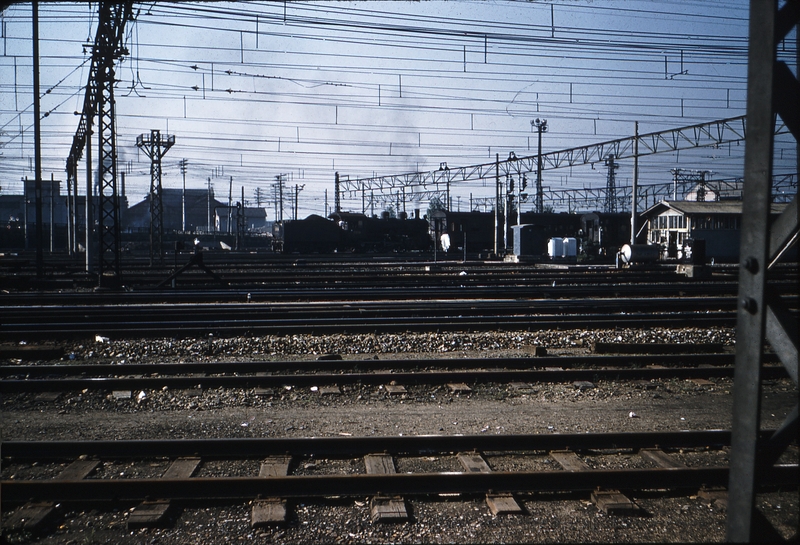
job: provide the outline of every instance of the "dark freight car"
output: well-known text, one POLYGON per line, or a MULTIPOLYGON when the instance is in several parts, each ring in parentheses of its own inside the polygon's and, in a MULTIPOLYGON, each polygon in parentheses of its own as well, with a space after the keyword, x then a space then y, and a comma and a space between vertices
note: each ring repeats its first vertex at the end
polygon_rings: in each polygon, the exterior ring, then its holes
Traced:
POLYGON ((346 212, 331 213, 330 220, 317 215, 312 215, 302 220, 289 221, 276 223, 273 230, 274 237, 277 242, 275 250, 287 253, 328 253, 339 252, 362 253, 379 253, 431 250, 427 221, 420 219, 401 219, 385 217, 381 218, 346 212))
POLYGON ((338 250, 342 242, 342 233, 340 227, 333 221, 317 215, 312 215, 303 220, 276 222, 273 229, 274 239, 280 243, 276 250, 286 253, 300 253, 304 254, 317 253, 332 253, 338 250))
MULTIPOLYGON (((430 212, 430 224, 431 238, 440 241, 442 235, 447 234, 449 239, 449 247, 448 252, 461 255, 464 251, 465 241, 468 254, 490 253, 494 251, 494 239, 495 219, 493 213, 479 212, 457 212, 442 210, 435 210, 430 212)), ((438 248, 442 249, 441 242, 438 248)))
POLYGON ((431 243, 428 233, 428 222, 418 218, 393 218, 385 214, 381 217, 371 217, 364 214, 345 212, 337 212, 330 215, 331 219, 338 225, 341 231, 341 239, 339 251, 343 251, 359 253, 382 253, 393 252, 426 251, 431 249, 431 243))
POLYGON ((594 212, 581 215, 581 243, 584 255, 588 257, 615 256, 623 245, 630 243, 631 237, 631 216, 627 213, 612 213, 594 212))

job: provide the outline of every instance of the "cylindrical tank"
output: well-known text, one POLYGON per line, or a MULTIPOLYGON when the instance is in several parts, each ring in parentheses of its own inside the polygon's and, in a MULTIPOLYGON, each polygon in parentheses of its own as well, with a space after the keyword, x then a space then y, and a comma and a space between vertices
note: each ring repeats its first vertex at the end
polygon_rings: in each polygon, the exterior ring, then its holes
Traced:
POLYGON ((573 237, 563 237, 563 257, 577 257, 577 239, 573 237))
POLYGON ((623 263, 638 263, 657 262, 660 254, 660 245, 637 244, 635 245, 625 244, 620 251, 620 257, 623 263))
POLYGON ((548 240, 548 256, 552 258, 555 257, 563 257, 563 238, 552 238, 548 240))

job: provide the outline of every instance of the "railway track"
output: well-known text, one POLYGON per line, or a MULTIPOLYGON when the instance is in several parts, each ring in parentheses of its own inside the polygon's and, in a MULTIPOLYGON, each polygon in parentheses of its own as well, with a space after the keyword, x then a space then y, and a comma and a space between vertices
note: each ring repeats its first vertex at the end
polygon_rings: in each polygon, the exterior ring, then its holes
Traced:
MULTIPOLYGON (((733 378, 734 355, 730 354, 693 354, 689 355, 659 355, 482 359, 382 360, 293 362, 169 363, 160 364, 8 365, 0 367, 0 390, 1 394, 96 390, 119 391, 139 389, 242 388, 267 388, 358 385, 438 385, 454 383, 474 384, 483 383, 542 383, 611 380, 624 381, 642 380, 647 381, 671 378, 686 379, 733 378)), ((775 357, 768 357, 763 371, 764 379, 784 378, 788 374, 775 357)))
MULTIPOLYGON (((727 485, 728 469, 713 454, 704 460, 704 454, 730 446, 730 432, 726 430, 699 431, 514 435, 349 437, 93 441, 7 441, 3 443, 3 508, 7 511, 34 499, 26 508, 53 509, 55 503, 111 502, 123 506, 130 502, 149 502, 132 509, 128 527, 148 521, 152 525, 162 524, 169 502, 253 501, 252 525, 256 527, 260 500, 273 501, 271 524, 285 522, 287 498, 302 500, 336 497, 370 497, 396 503, 389 515, 397 517, 405 516, 404 497, 449 494, 486 494, 489 505, 504 495, 506 504, 516 501, 513 495, 543 492, 589 492, 597 507, 608 511, 606 490, 617 508, 625 501, 630 515, 638 507, 624 495, 646 490, 697 490, 727 485), (451 467, 461 463, 462 471, 425 471, 425 460, 451 467), (676 455, 694 449, 699 452, 689 466, 676 455), (350 464, 331 465, 332 471, 318 470, 326 460, 349 460, 350 464), (127 475, 117 474, 113 467, 124 460, 127 475), (153 500, 161 503, 164 512, 153 516, 153 500), (506 470, 509 457, 524 470, 506 470), (628 460, 637 456, 641 462, 620 464, 620 453, 628 460), (203 465, 218 461, 211 477, 203 465), (277 501, 284 507, 278 518, 273 507, 277 501), (35 467, 42 477, 25 477, 35 467), (413 466, 424 471, 402 471, 413 466), (136 516, 138 508, 150 515, 136 516)), ((798 471, 797 463, 775 464, 761 482, 768 486, 797 487, 798 471)), ((373 521, 387 513, 373 504, 373 521)), ((767 438, 773 430, 761 432, 767 438)))
POLYGON ((626 324, 640 326, 714 326, 735 324, 736 299, 732 297, 687 298, 630 298, 514 300, 364 301, 281 302, 274 303, 91 305, 5 306, 0 329, 0 340, 77 338, 98 335, 120 338, 173 335, 194 336, 212 333, 224 335, 275 334, 342 332, 460 331, 476 331, 514 329, 556 329, 566 327, 614 327, 626 324))
MULTIPOLYGON (((492 512, 551 496, 589 498, 600 511, 637 510, 636 499, 649 495, 696 495, 698 491, 727 486, 729 431, 494 435, 485 423, 459 430, 461 404, 493 406, 510 398, 535 407, 538 401, 524 394, 543 382, 583 399, 578 382, 626 382, 636 402, 617 411, 631 427, 553 424, 559 429, 635 429, 644 419, 627 415, 652 396, 662 408, 665 392, 629 382, 732 377, 733 355, 715 353, 489 359, 113 364, 3 365, 0 369, 0 390, 22 422, 11 426, 22 437, 79 437, 86 418, 103 419, 110 407, 109 419, 151 431, 127 437, 171 437, 175 425, 183 437, 204 437, 204 424, 232 437, 257 431, 222 416, 194 423, 212 405, 226 415, 247 411, 280 410, 268 438, 93 441, 3 441, 1 481, 5 531, 23 529, 37 516, 56 518, 64 506, 100 505, 122 515, 129 529, 175 523, 181 505, 233 505, 249 511, 248 527, 287 523, 293 509, 306 503, 336 501, 346 509, 368 498, 373 521, 394 519, 425 523, 404 511, 405 497, 420 503, 443 497, 485 499, 492 512), (443 435, 397 437, 378 415, 373 427, 341 426, 341 420, 371 418, 373 407, 360 404, 352 417, 342 416, 365 391, 380 410, 395 415, 404 402, 423 415, 429 408, 455 415, 429 429, 405 424, 397 431, 443 435), (313 433, 326 435, 339 428, 358 437, 279 437, 302 431, 315 411, 335 412, 313 433), (452 395, 439 401, 440 384, 480 385, 475 396, 452 395), (207 404, 192 397, 212 389, 257 389, 244 392, 220 392, 207 404), (149 419, 156 409, 159 425, 127 424, 128 413, 149 419), (341 387, 342 398, 322 396, 323 386, 341 387), (408 387, 409 396, 390 397, 387 387, 408 387), (445 428, 471 434, 481 430, 481 435, 444 435, 445 428), (52 396, 51 392, 81 392, 88 395, 52 396), (42 426, 59 434, 37 435, 42 426), (425 385, 436 386, 436 401, 425 385)), ((150 289, 171 271, 142 268, 129 273, 131 290, 84 293, 0 293, 0 342, 113 338, 193 337, 202 339, 273 334, 374 332, 703 327, 735 325, 735 269, 707 281, 685 281, 671 271, 529 270, 499 266, 469 269, 457 263, 426 270, 419 264, 376 267, 285 262, 269 272, 240 262, 214 268, 229 284, 219 289, 203 273, 177 280, 178 289, 150 289)), ((782 490, 797 490, 796 448, 773 467, 764 483, 782 490)), ((798 308, 796 279, 786 276, 778 289, 794 309, 798 308)), ((763 378, 782 379, 787 372, 770 357, 763 378)), ((110 428, 82 435, 103 438, 119 436, 110 428)), ((701 427, 726 427, 724 420, 706 421, 701 427)), ((706 390, 683 382, 694 397, 706 390)), ((724 401, 725 389, 707 388, 724 401)), ((524 434, 538 427, 515 423, 524 434)), ((204 339, 194 343, 202 353, 204 339)))
MULTIPOLYGON (((175 283, 165 281, 191 258, 189 254, 167 257, 161 265, 150 266, 147 260, 122 259, 123 280, 128 289, 140 290, 162 286, 196 290, 219 286, 220 281, 235 289, 257 290, 266 286, 275 289, 328 289, 332 286, 355 288, 368 285, 375 287, 414 287, 429 286, 440 288, 451 286, 472 287, 500 286, 509 288, 550 285, 554 282, 580 286, 648 283, 663 284, 674 283, 697 284, 676 273, 675 264, 639 269, 618 270, 608 265, 586 265, 507 263, 471 261, 465 263, 454 261, 422 261, 418 258, 357 257, 343 256, 327 259, 312 256, 291 258, 265 254, 221 253, 205 252, 204 264, 218 276, 213 277, 198 267, 190 268, 176 277, 175 283)), ((68 289, 81 286, 91 288, 98 284, 95 276, 85 273, 83 263, 52 257, 46 264, 45 279, 37 279, 33 259, 11 258, 0 259, 0 278, 7 284, 23 289, 49 286, 54 289, 68 289)), ((710 275, 701 281, 709 290, 711 284, 728 284, 727 291, 737 284, 738 267, 734 264, 709 266, 710 275)), ((796 282, 797 264, 781 264, 771 271, 772 280, 796 282)))
MULTIPOLYGON (((245 289, 234 287, 226 289, 206 288, 201 291, 194 289, 167 289, 163 290, 143 289, 115 292, 64 291, 53 293, 29 292, 0 293, 0 304, 6 306, 29 306, 55 303, 69 305, 136 304, 195 302, 257 302, 355 300, 399 300, 411 298, 419 300, 497 299, 587 298, 597 296, 638 296, 642 297, 707 296, 731 296, 736 294, 738 285, 734 282, 671 282, 667 283, 647 282, 629 283, 625 282, 582 285, 570 284, 568 279, 557 278, 544 282, 535 282, 494 286, 487 282, 482 285, 460 283, 438 286, 425 283, 405 287, 399 284, 377 285, 370 283, 344 285, 329 281, 320 287, 307 285, 299 280, 290 285, 283 286, 267 283, 245 289)), ((786 281, 775 283, 777 292, 790 294, 797 292, 797 283, 786 281)))

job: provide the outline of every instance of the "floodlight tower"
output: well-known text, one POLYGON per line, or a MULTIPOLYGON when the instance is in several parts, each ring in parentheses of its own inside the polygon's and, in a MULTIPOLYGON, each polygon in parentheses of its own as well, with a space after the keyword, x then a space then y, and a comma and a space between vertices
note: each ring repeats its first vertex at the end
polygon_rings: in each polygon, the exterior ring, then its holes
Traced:
POLYGON ((616 213, 617 210, 616 203, 615 172, 619 168, 619 164, 615 162, 615 158, 614 154, 609 154, 605 160, 604 164, 608 167, 606 193, 605 205, 604 210, 607 213, 616 213))
POLYGON ((536 188, 535 211, 537 213, 543 213, 544 209, 543 202, 542 173, 542 133, 547 132, 548 129, 547 120, 537 118, 531 121, 532 130, 535 126, 538 132, 538 152, 537 171, 536 188))
POLYGON ((162 136, 159 130, 151 130, 149 135, 145 133, 137 137, 136 144, 151 160, 150 209, 150 265, 154 265, 154 255, 158 256, 159 262, 163 262, 163 251, 162 247, 163 237, 163 213, 161 171, 161 160, 168 150, 174 145, 175 139, 174 135, 166 135, 162 136))

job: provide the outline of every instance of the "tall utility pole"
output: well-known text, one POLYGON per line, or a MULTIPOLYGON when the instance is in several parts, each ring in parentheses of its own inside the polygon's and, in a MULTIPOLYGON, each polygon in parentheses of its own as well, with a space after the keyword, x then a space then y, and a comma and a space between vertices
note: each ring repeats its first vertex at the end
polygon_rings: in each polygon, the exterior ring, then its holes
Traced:
POLYGON ((236 227, 236 239, 235 246, 237 250, 242 250, 244 243, 244 236, 246 228, 246 212, 244 194, 244 185, 241 188, 241 202, 237 202, 236 227))
POLYGON ((229 183, 229 191, 228 210, 227 233, 229 234, 231 233, 232 213, 232 176, 230 176, 229 183))
POLYGON ((36 226, 36 264, 37 278, 41 279, 44 275, 43 250, 43 229, 41 151, 40 107, 39 90, 40 85, 39 70, 39 47, 38 24, 38 6, 36 1, 32 2, 33 62, 34 143, 35 167, 35 204, 36 226))
MULTIPOLYGON (((54 188, 55 182, 53 174, 51 173, 50 187, 49 208, 49 235, 50 241, 49 250, 52 255, 54 251, 54 188)), ((60 188, 60 181, 59 186, 60 188)))
POLYGON ((186 174, 188 161, 184 158, 179 162, 183 180, 182 201, 182 232, 186 232, 186 174))
POLYGON ((335 184, 334 207, 334 212, 337 213, 341 212, 340 199, 340 177, 338 172, 335 172, 335 184))
POLYGON ((298 218, 298 210, 299 192, 303 190, 306 184, 301 185, 295 184, 294 201, 294 219, 297 220, 298 218))
POLYGON ((211 232, 212 215, 211 212, 212 188, 211 177, 208 177, 207 182, 207 228, 206 232, 209 233, 211 232))
POLYGON ((637 220, 638 178, 639 174, 638 169, 638 154, 639 126, 638 121, 635 121, 635 128, 634 151, 634 160, 632 190, 631 217, 631 245, 636 244, 637 226, 637 220))
POLYGON ((85 220, 86 224, 85 231, 85 264, 87 273, 92 273, 94 270, 94 250, 93 246, 94 242, 94 196, 92 179, 93 175, 92 144, 92 132, 91 119, 88 120, 85 134, 86 150, 86 187, 85 220))
POLYGON ((548 129, 547 120, 537 118, 531 122, 531 126, 536 128, 538 132, 538 150, 537 171, 536 188, 535 211, 537 213, 543 213, 544 209, 543 200, 542 175, 542 170, 543 166, 542 161, 542 133, 547 132, 548 129))
POLYGON ((512 178, 507 175, 506 183, 501 192, 503 200, 503 246, 504 254, 507 253, 508 247, 509 212, 509 199, 512 192, 510 187, 512 178))
POLYGON ((615 158, 614 154, 609 154, 605 160, 604 164, 608 167, 605 204, 604 211, 607 213, 616 213, 617 208, 616 203, 615 171, 619 168, 619 164, 615 162, 615 158))
POLYGON ((494 254, 498 256, 499 246, 499 229, 500 225, 499 220, 499 208, 501 200, 500 193, 499 159, 499 154, 496 154, 495 169, 495 194, 494 217, 494 254))
POLYGON ((276 181, 275 186, 277 187, 276 196, 276 221, 283 222, 283 186, 285 174, 280 174, 275 176, 276 181))
POLYGON ((162 138, 160 131, 155 129, 150 131, 149 135, 145 133, 137 137, 136 145, 151 159, 150 210, 150 266, 154 265, 154 256, 158 256, 159 262, 163 262, 163 212, 161 170, 161 160, 168 150, 174 145, 175 139, 174 135, 166 135, 162 138))

